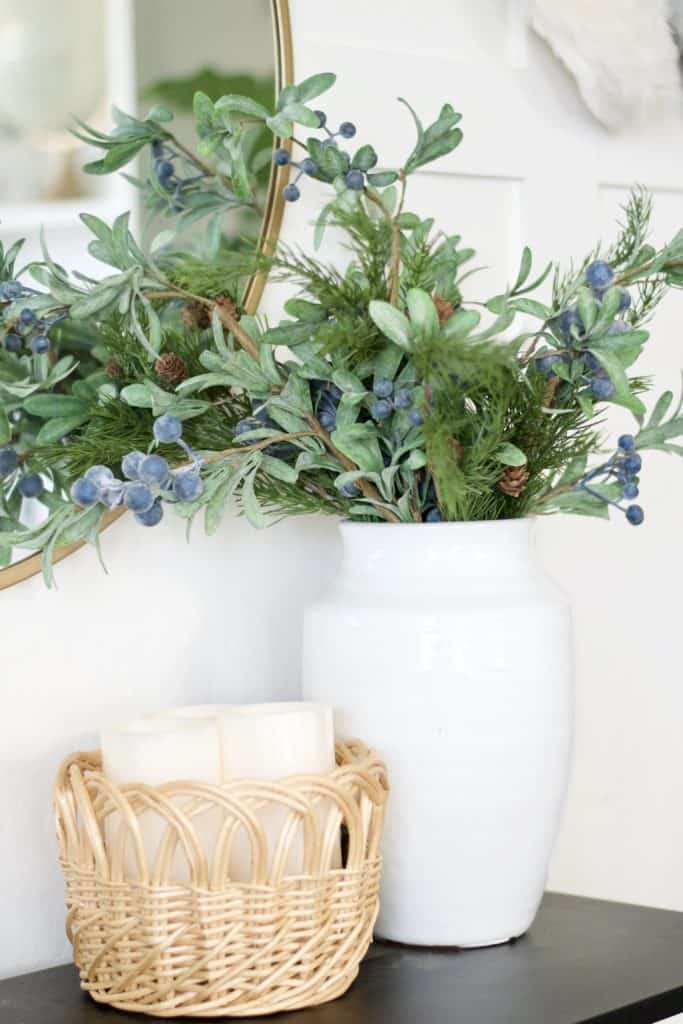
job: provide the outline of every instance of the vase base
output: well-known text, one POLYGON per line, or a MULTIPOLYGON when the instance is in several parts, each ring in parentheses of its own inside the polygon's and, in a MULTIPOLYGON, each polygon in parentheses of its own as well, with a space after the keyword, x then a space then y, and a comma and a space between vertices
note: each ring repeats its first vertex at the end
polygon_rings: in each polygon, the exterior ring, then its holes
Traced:
POLYGON ((405 949, 426 949, 438 952, 463 952, 469 950, 493 948, 502 945, 514 945, 525 936, 526 932, 511 937, 488 940, 482 942, 459 944, 425 943, 417 942, 406 942, 385 938, 379 934, 374 935, 374 940, 384 944, 405 949))

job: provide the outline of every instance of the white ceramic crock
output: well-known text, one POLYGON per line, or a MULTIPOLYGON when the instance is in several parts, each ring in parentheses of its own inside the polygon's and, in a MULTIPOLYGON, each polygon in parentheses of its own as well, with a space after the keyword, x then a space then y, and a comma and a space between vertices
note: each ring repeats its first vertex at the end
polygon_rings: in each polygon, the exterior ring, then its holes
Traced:
POLYGON ((564 597, 544 575, 532 553, 530 519, 493 522, 401 525, 341 524, 344 555, 339 574, 304 615, 303 698, 334 704, 339 735, 360 737, 377 748, 388 763, 391 791, 383 850, 384 862, 378 935, 387 939, 419 945, 480 946, 504 942, 527 931, 540 903, 567 783, 572 729, 571 617, 564 597))

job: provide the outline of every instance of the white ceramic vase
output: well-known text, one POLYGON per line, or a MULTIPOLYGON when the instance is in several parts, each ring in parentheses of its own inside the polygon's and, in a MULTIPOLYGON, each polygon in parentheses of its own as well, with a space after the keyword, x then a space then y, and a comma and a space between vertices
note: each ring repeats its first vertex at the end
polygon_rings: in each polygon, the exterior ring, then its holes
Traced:
POLYGON ((303 697, 335 705, 338 734, 365 738, 387 759, 391 788, 383 850, 384 861, 378 936, 409 944, 469 947, 501 943, 525 933, 533 920, 541 899, 568 778, 572 727, 571 626, 566 599, 542 573, 532 553, 530 520, 419 525, 341 524, 344 555, 338 576, 304 615, 303 697))

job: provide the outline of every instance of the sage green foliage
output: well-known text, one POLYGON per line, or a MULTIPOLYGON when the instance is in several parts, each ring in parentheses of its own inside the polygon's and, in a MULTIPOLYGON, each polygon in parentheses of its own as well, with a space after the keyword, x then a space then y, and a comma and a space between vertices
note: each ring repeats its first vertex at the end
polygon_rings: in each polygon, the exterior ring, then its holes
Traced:
MULTIPOLYGON (((667 289, 683 285, 683 231, 660 250, 648 245, 650 199, 642 189, 634 190, 614 245, 595 248, 576 268, 535 267, 531 250, 524 248, 516 278, 501 295, 472 297, 473 248, 405 206, 410 174, 455 151, 462 139, 459 114, 448 104, 427 124, 410 108, 415 134, 401 167, 386 167, 366 141, 348 156, 321 136, 311 103, 333 85, 334 75, 320 74, 284 89, 273 104, 263 95, 194 93, 197 153, 184 149, 178 158, 200 170, 175 217, 178 231, 189 218, 205 221, 206 249, 190 252, 168 231, 144 244, 132 237, 127 214, 110 225, 84 213, 82 220, 93 236, 88 251, 109 269, 97 280, 70 273, 53 262, 45 245, 42 260, 17 271, 18 245, 0 252, 0 282, 19 278, 39 285, 29 297, 3 303, 4 332, 13 328, 25 304, 42 314, 69 314, 52 332, 51 356, 0 354, 0 444, 17 447, 23 468, 7 477, 0 491, 0 552, 6 560, 13 545, 45 551, 45 579, 51 584, 54 547, 83 537, 96 543, 103 510, 74 508, 69 498, 70 484, 92 464, 106 464, 119 474, 121 457, 131 449, 151 450, 154 418, 168 412, 183 420, 184 437, 203 457, 203 492, 196 500, 172 506, 190 524, 200 512, 209 533, 218 529, 227 503, 233 496, 257 528, 282 515, 322 512, 371 521, 422 522, 428 512, 449 520, 501 519, 557 510, 605 516, 611 484, 593 496, 575 488, 594 458, 603 459, 602 403, 593 398, 580 355, 589 352, 616 385, 612 401, 632 412, 637 424, 637 448, 683 454, 683 408, 665 391, 648 416, 643 398, 649 383, 632 370, 649 336, 644 326, 667 289), (249 134, 267 132, 316 160, 315 176, 331 189, 314 229, 313 248, 302 251, 281 245, 272 254, 232 245, 222 237, 222 218, 232 207, 254 203, 255 178, 248 160, 249 134), (239 303, 243 282, 256 271, 288 283, 294 292, 278 325, 243 313, 239 303), (22 527, 17 479, 24 467, 44 474, 47 520, 34 530, 22 527), (345 269, 329 265, 315 254, 329 226, 345 234, 350 259, 345 269), (599 303, 585 283, 586 266, 598 257, 610 261, 616 278, 599 303), (158 354, 173 353, 185 363, 185 378, 172 386, 156 373, 158 354), (573 352, 549 377, 536 366, 536 357, 573 352), (558 317, 576 304, 583 325, 561 333, 558 317), (500 485, 511 470, 526 476, 517 494, 500 485), (192 328, 182 314, 187 306, 205 312, 205 321, 192 328), (619 312, 620 286, 629 286, 633 301, 627 312, 619 312), (364 174, 362 191, 346 186, 348 169, 364 174), (397 402, 388 412, 376 400, 389 387, 397 402)), ((113 131, 104 134, 81 124, 78 134, 104 153, 86 169, 97 174, 119 170, 153 141, 176 147, 170 110, 157 105, 141 120, 115 110, 113 131)), ((160 450, 172 462, 184 457, 177 447, 160 450)), ((148 200, 155 187, 147 180, 137 183, 148 200)))

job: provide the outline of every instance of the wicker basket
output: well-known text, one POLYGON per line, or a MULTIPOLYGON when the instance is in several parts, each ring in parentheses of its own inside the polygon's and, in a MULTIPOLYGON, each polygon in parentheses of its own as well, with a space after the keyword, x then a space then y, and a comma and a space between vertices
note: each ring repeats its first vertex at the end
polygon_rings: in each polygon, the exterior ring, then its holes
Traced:
POLYGON ((73 754, 61 766, 55 790, 58 841, 67 890, 67 931, 84 988, 96 1000, 126 1011, 163 1017, 184 1016, 210 1017, 259 1015, 316 1005, 341 996, 352 983, 370 942, 378 908, 379 849, 388 788, 384 764, 358 741, 336 745, 337 769, 327 776, 302 776, 275 783, 243 781, 217 786, 182 781, 157 787, 130 785, 118 787, 102 774, 100 754, 73 754), (251 846, 251 881, 235 883, 226 878, 233 843, 239 838, 251 846), (194 823, 208 815, 221 815, 215 846, 208 864, 194 823), (297 842, 303 870, 288 877, 285 867, 297 842), (145 839, 152 818, 160 841, 152 859, 145 839), (340 831, 344 838, 344 867, 333 867, 335 847, 338 864, 340 831), (273 812, 282 823, 276 845, 272 840, 273 812), (188 882, 176 882, 179 856, 183 861, 188 882), (269 851, 263 811, 271 823, 269 851))

